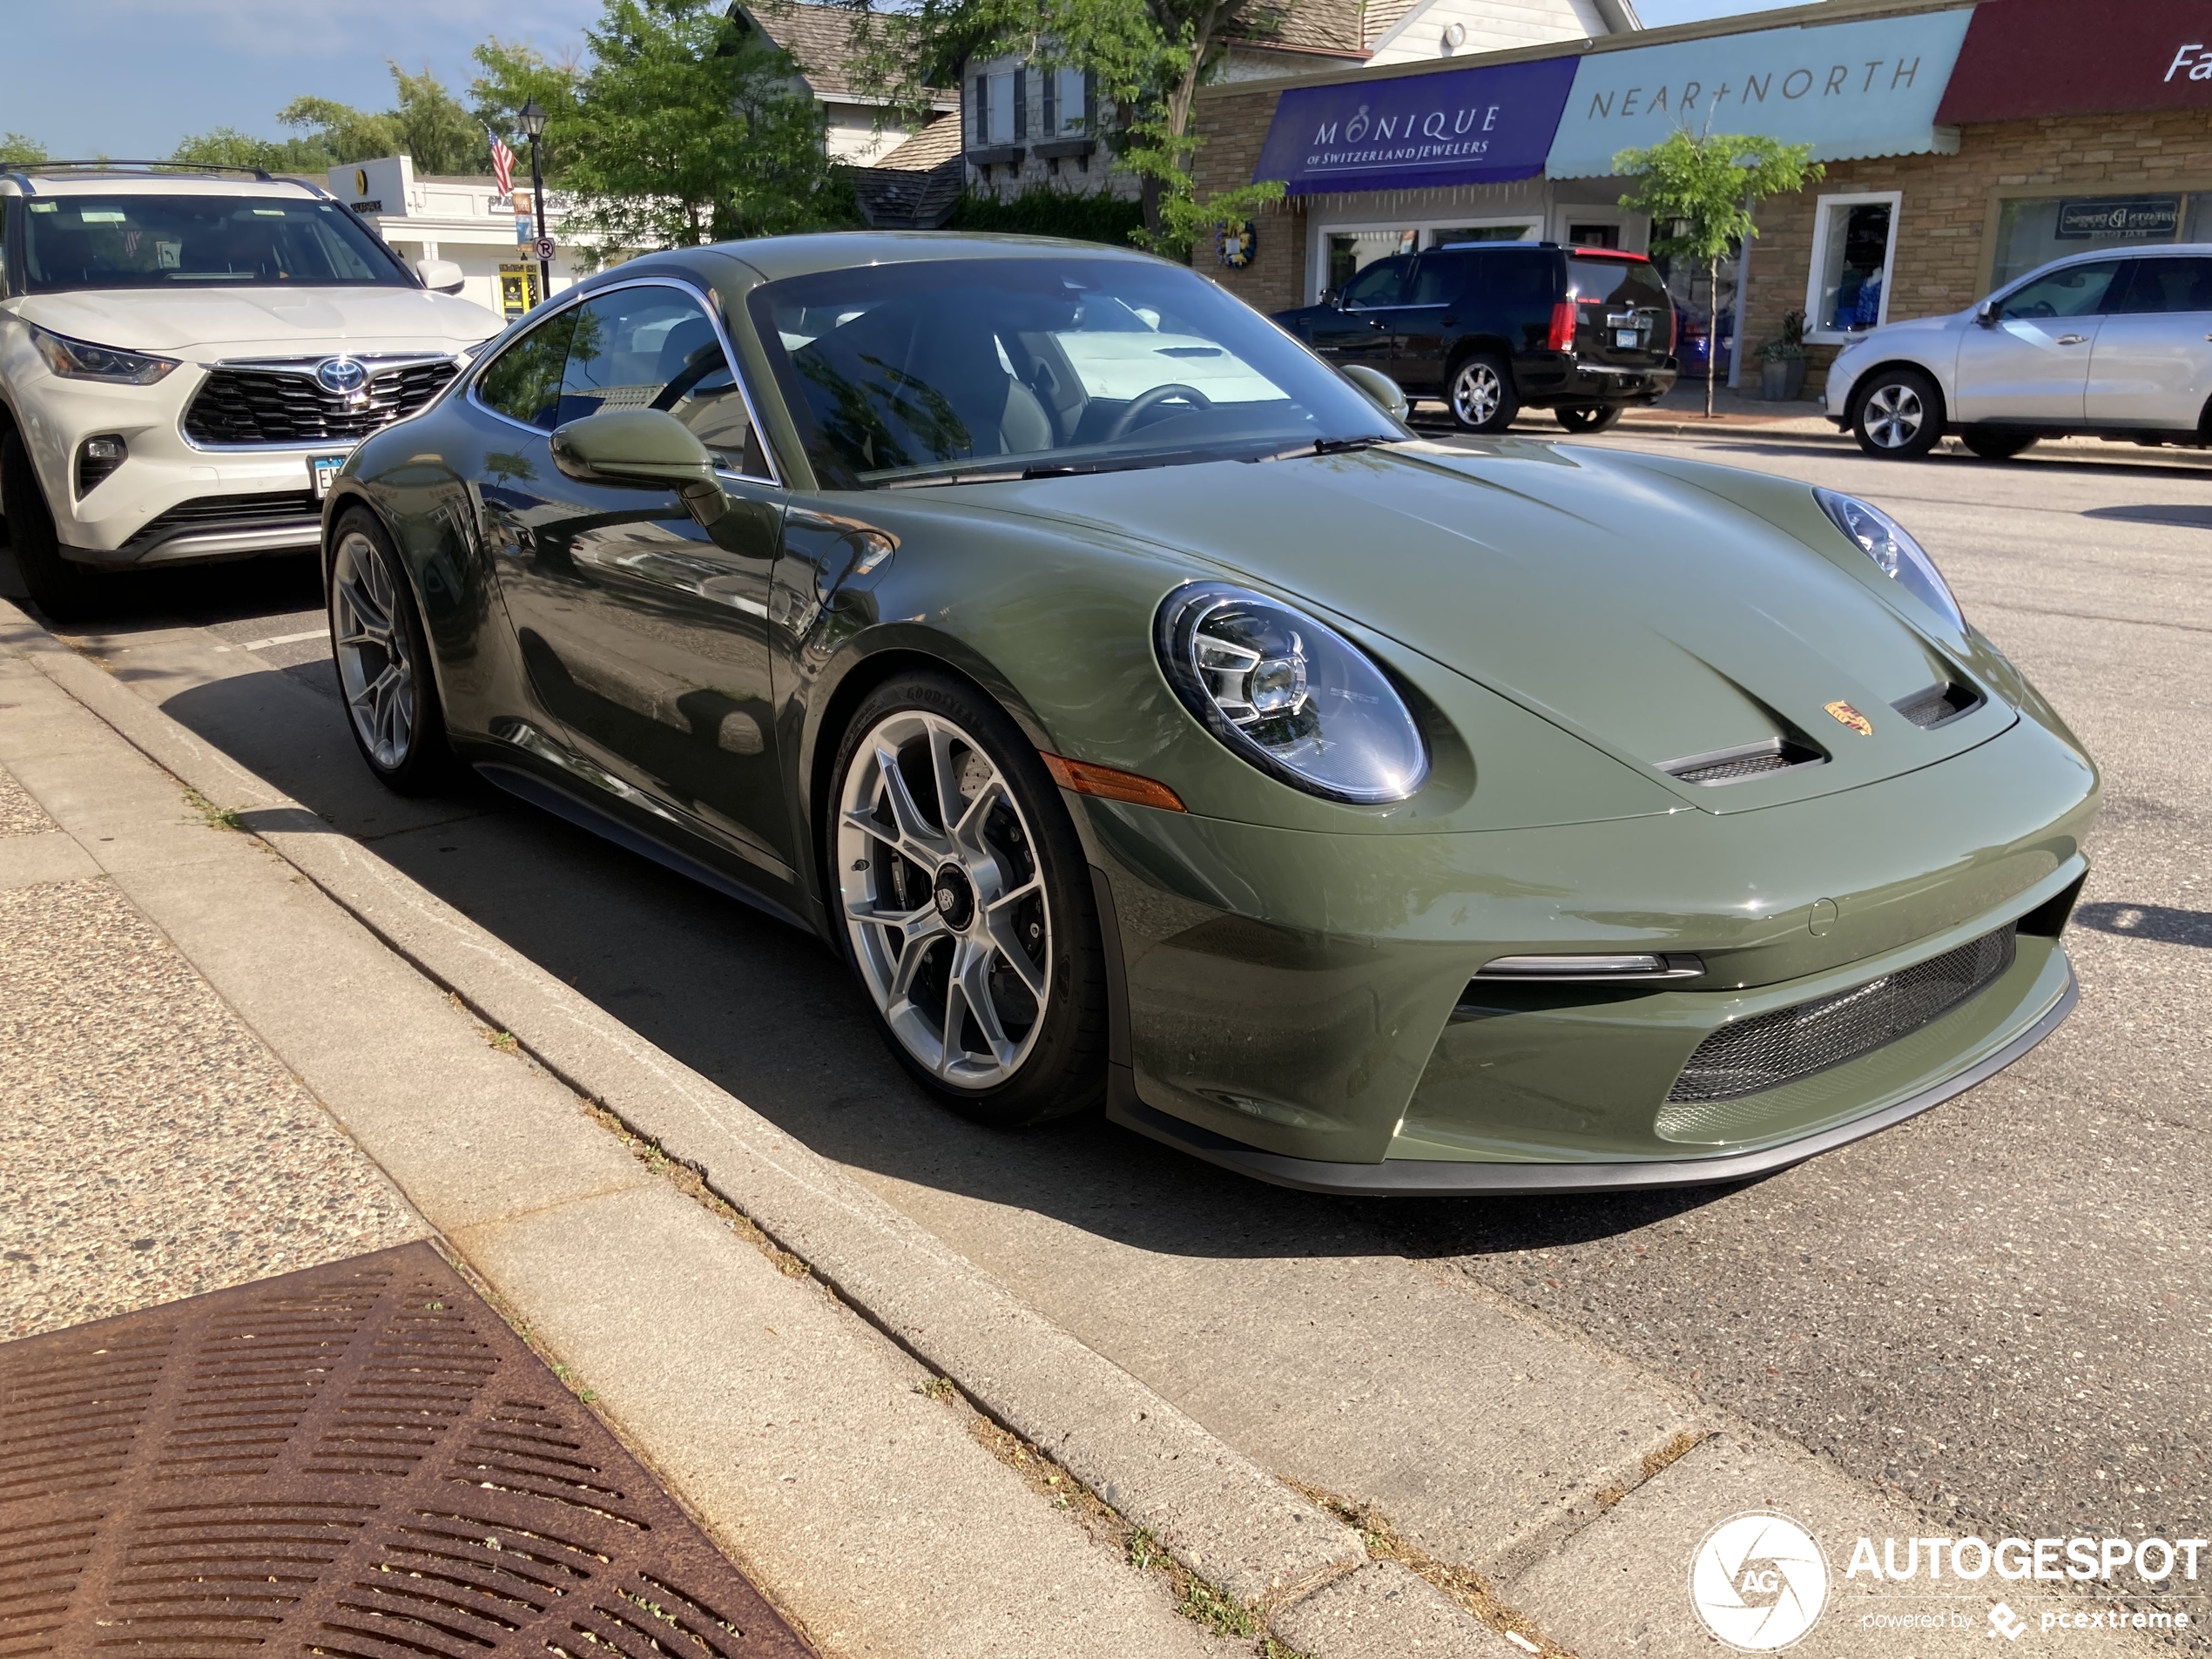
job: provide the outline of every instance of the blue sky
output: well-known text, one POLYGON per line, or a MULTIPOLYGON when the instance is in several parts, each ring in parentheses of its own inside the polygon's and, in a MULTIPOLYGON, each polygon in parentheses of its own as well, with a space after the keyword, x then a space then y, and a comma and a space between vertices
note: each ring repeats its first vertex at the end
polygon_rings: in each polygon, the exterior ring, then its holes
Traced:
MULTIPOLYGON (((266 137, 285 137, 274 113, 293 97, 308 92, 371 108, 388 107, 391 88, 385 61, 395 57, 411 71, 427 62, 458 92, 470 78, 469 49, 489 35, 529 42, 556 58, 582 45, 582 29, 600 12, 597 0, 0 0, 0 39, 5 40, 8 72, 0 78, 0 131, 24 132, 61 156, 165 157, 185 135, 226 125, 266 137)), ((1761 0, 1636 0, 1642 21, 1654 27, 1758 9, 1761 0)))

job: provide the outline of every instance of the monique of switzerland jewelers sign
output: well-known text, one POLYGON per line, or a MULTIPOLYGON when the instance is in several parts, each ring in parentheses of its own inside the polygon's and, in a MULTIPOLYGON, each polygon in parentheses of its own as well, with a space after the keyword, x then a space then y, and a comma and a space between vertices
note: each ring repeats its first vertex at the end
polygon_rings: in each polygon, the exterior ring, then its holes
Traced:
POLYGON ((1253 175, 1255 181, 1283 179, 1291 195, 1503 182, 1531 177, 1541 172, 1575 71, 1575 59, 1561 57, 1481 68, 1354 81, 1284 91, 1253 175))

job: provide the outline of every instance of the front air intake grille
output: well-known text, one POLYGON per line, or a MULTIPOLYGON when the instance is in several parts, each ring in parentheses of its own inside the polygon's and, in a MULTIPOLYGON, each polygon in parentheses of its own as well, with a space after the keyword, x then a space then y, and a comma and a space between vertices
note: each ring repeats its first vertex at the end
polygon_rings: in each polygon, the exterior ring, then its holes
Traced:
POLYGON ((1666 1096, 1670 1103, 1728 1100, 1770 1089, 1850 1061, 1918 1030, 1971 998, 2007 971, 2014 961, 2017 926, 2011 924, 1979 940, 1843 993, 1737 1022, 1713 1032, 1700 1043, 1666 1096))
POLYGON ((1826 756, 1807 746, 1773 738, 1757 744, 1690 756, 1662 764, 1661 770, 1682 781, 1708 786, 1729 784, 1754 777, 1824 762, 1826 756))
POLYGON ((130 539, 129 548, 148 547, 188 535, 307 527, 307 540, 313 541, 321 509, 312 489, 196 497, 176 505, 152 519, 130 539))
POLYGON ((459 366, 450 358, 411 362, 372 371, 360 398, 327 391, 315 381, 311 368, 218 368, 211 371, 185 414, 183 430, 198 444, 223 446, 299 445, 329 442, 350 443, 422 408, 452 379, 459 366))
POLYGON ((1939 726, 1980 705, 1982 699, 1979 693, 1962 685, 1949 683, 1939 685, 1892 705, 1905 719, 1926 730, 1939 726))

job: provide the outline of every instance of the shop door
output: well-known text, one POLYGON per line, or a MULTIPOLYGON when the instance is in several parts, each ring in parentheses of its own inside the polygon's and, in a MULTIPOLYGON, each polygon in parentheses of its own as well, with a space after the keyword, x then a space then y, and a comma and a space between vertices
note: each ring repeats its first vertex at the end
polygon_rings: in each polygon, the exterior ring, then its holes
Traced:
POLYGON ((1413 260, 1407 256, 1376 261, 1357 273, 1341 287, 1332 305, 1316 314, 1310 333, 1315 353, 1340 368, 1358 365, 1392 374, 1396 313, 1405 296, 1413 260))
POLYGON ((2082 419, 2093 348, 2103 320, 2099 312, 2121 262, 2100 260, 2049 271, 2000 298, 1992 321, 1966 328, 1957 363, 1954 415, 1959 421, 2079 422, 2082 419))
POLYGON ((2135 260, 2113 287, 2113 295, 2094 341, 2085 400, 2085 417, 2091 424, 2195 429, 2212 395, 2212 258, 2161 257, 2135 260))

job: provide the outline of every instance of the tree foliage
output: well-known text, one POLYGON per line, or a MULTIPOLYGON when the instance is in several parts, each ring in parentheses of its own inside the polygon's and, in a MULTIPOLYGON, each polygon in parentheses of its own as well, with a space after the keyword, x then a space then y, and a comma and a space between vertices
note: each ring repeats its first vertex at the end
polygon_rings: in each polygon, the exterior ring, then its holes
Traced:
POLYGON ((387 61, 396 94, 395 108, 381 111, 366 111, 333 99, 313 96, 297 97, 277 113, 281 125, 298 130, 300 136, 284 139, 263 139, 226 126, 182 139, 170 159, 196 165, 255 166, 293 173, 322 173, 334 166, 405 152, 412 157, 417 172, 432 175, 482 173, 489 168, 489 145, 477 118, 454 98, 428 66, 414 75, 387 61))
MULTIPOLYGON (((1811 145, 1787 145, 1764 136, 1691 132, 1684 127, 1652 147, 1621 151, 1614 158, 1614 172, 1639 180, 1636 189, 1619 199, 1622 208, 1650 214, 1652 222, 1651 253, 1662 257, 1688 260, 1706 268, 1716 311, 1718 265, 1737 246, 1758 234, 1755 220, 1757 203, 1769 196, 1796 191, 1824 177, 1824 167, 1811 161, 1811 145)), ((1709 360, 1706 384, 1706 414, 1711 415, 1716 363, 1709 360)), ((1710 340, 1716 353, 1718 342, 1716 328, 1710 340)))
POLYGON ((0 133, 0 165, 10 166, 33 165, 49 159, 48 152, 43 145, 27 135, 13 132, 0 133))

